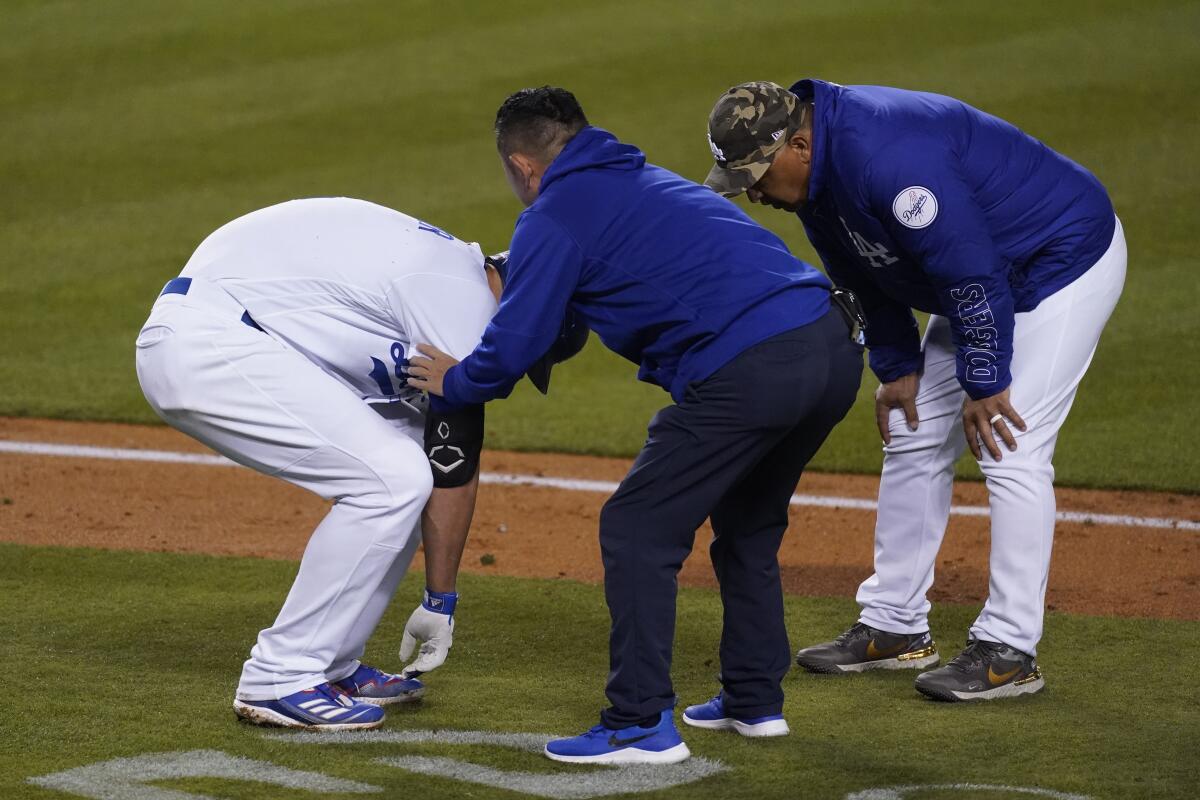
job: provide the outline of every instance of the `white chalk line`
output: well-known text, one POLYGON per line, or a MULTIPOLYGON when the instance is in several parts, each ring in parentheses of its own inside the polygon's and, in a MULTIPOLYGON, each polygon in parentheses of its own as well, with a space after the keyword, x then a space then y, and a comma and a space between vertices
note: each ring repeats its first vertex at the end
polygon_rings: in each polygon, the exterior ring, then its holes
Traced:
MULTIPOLYGON (((219 455, 121 448, 112 448, 15 441, 0 441, 0 453, 163 463, 177 463, 216 466, 238 466, 235 462, 219 455)), ((1072 511, 1057 511, 1057 522, 1095 525, 1200 531, 1200 522, 1184 519, 1134 516, 1072 511)), ((618 486, 617 482, 504 473, 481 473, 481 482, 487 484, 530 486, 571 491, 611 494, 618 486)), ((792 497, 790 505, 839 509, 876 511, 878 506, 875 500, 832 496, 798 494, 792 497)), ((952 506, 950 514, 958 516, 987 517, 991 510, 982 506, 952 506)))

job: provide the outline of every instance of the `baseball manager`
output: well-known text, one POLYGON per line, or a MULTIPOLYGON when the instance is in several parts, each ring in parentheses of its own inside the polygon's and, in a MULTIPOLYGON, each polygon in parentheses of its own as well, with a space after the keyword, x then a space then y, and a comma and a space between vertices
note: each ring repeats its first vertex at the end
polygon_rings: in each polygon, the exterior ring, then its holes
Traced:
POLYGON ((874 86, 843 86, 818 80, 800 80, 788 90, 767 81, 733 87, 719 99, 709 118, 710 146, 717 162, 705 183, 727 197, 746 192, 750 200, 797 214, 833 280, 856 291, 865 306, 870 365, 881 383, 876 395, 877 422, 885 446, 875 539, 875 572, 859 589, 860 621, 834 641, 799 651, 798 664, 817 672, 857 672, 874 668, 921 668, 939 661, 928 625, 928 590, 950 510, 954 464, 967 446, 978 460, 989 492, 992 535, 989 596, 968 634, 967 648, 945 666, 917 676, 916 689, 933 698, 952 701, 1000 698, 1039 691, 1045 683, 1034 657, 1043 627, 1043 609, 1055 522, 1052 460, 1056 439, 1123 287, 1126 268, 1125 238, 1105 189, 1091 173, 1012 125, 946 96, 874 86), (912 308, 932 314, 921 342, 912 308))

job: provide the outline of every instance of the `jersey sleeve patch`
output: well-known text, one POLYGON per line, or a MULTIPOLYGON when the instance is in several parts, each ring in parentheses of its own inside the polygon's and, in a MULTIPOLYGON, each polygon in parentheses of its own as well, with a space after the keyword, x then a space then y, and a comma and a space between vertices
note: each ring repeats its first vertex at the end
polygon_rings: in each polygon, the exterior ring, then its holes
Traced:
POLYGON ((934 221, 938 213, 938 201, 932 192, 923 186, 911 186, 898 193, 893 202, 893 212, 897 220, 903 225, 911 229, 921 229, 926 227, 934 221))

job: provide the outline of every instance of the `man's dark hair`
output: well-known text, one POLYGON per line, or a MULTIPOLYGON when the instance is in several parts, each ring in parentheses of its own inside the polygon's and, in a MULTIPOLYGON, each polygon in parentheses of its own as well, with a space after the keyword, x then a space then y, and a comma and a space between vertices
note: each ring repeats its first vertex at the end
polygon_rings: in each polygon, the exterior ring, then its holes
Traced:
POLYGON ((588 123, 581 106, 571 92, 557 87, 543 86, 536 88, 526 88, 511 94, 501 105, 496 114, 495 129, 498 150, 505 156, 518 151, 541 159, 547 162, 552 161, 565 144, 588 123))

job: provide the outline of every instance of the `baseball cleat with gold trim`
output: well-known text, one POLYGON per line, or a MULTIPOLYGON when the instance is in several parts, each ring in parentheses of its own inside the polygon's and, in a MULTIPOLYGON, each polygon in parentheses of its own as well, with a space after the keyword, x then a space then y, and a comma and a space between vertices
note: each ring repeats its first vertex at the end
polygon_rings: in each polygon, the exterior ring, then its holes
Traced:
POLYGON ((1039 692, 1044 686, 1044 679, 1034 657, 1003 644, 981 640, 970 640, 966 648, 945 666, 919 675, 915 682, 915 690, 933 699, 948 702, 997 699, 1039 692))
POLYGON ((796 655, 797 664, 810 672, 832 674, 861 672, 876 669, 920 669, 937 663, 940 657, 929 632, 910 634, 897 634, 874 628, 859 622, 832 641, 801 649, 796 655))

